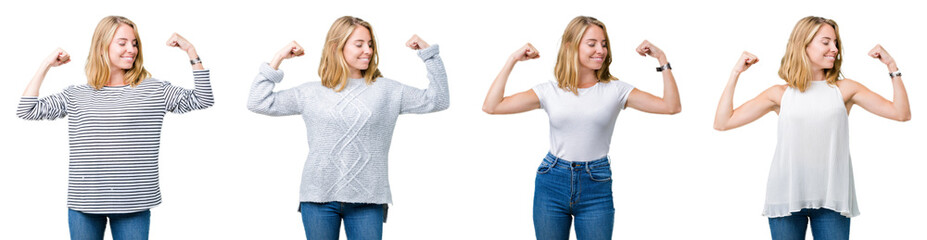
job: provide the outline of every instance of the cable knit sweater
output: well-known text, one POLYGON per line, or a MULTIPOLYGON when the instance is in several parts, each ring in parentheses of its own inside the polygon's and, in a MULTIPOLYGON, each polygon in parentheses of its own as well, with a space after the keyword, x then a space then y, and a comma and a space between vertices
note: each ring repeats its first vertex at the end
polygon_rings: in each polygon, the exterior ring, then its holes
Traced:
POLYGON ((412 113, 426 113, 444 110, 449 107, 449 94, 444 66, 439 54, 439 47, 435 45, 418 52, 419 57, 424 61, 430 83, 426 90, 417 89, 386 78, 379 78, 368 86, 363 79, 349 79, 348 84, 340 93, 324 86, 319 82, 309 82, 290 89, 274 92, 273 87, 283 79, 283 71, 272 69, 267 63, 260 65, 260 71, 252 85, 247 107, 254 112, 272 116, 301 115, 305 122, 309 151, 303 170, 299 201, 304 202, 329 202, 372 203, 377 204, 392 203, 388 179, 388 153, 395 124, 399 114, 412 113))

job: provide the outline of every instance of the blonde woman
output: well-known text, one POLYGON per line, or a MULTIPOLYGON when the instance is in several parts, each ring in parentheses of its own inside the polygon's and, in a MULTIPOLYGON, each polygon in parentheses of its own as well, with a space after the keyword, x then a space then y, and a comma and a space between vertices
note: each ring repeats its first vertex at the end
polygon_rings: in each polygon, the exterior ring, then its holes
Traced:
POLYGON ((505 85, 515 63, 540 57, 539 52, 529 43, 512 54, 490 88, 483 106, 485 112, 491 114, 508 114, 519 113, 541 108, 547 112, 550 122, 550 151, 540 165, 536 178, 534 204, 534 220, 535 232, 538 239, 568 239, 571 225, 575 218, 575 231, 578 239, 611 239, 615 210, 613 205, 610 161, 608 157, 609 147, 617 116, 622 109, 629 107, 648 113, 673 114, 681 111, 679 95, 670 66, 663 51, 646 40, 635 49, 639 55, 655 57, 661 66, 656 70, 662 73, 664 87, 663 98, 641 91, 611 75, 609 71, 611 60, 610 40, 603 23, 592 17, 578 16, 570 22, 564 32, 554 72, 557 81, 540 84, 529 90, 503 98, 505 85))
POLYGON ((779 115, 777 146, 768 178, 766 203, 763 214, 768 217, 772 239, 804 239, 809 219, 814 239, 849 239, 850 217, 858 216, 848 138, 848 114, 854 104, 879 116, 899 121, 908 121, 911 116, 909 103, 900 73, 893 58, 878 44, 869 52, 869 56, 879 60, 887 66, 894 89, 893 101, 889 101, 857 82, 841 76, 842 44, 836 22, 830 19, 810 16, 802 19, 796 24, 790 36, 785 55, 782 59, 779 74, 786 84, 772 86, 734 110, 732 101, 739 75, 760 60, 755 55, 744 52, 733 69, 718 106, 713 127, 722 131, 740 127, 774 110, 779 115))
POLYGON ((23 94, 17 113, 20 118, 31 120, 52 120, 68 116, 70 153, 67 207, 71 239, 102 239, 109 220, 113 239, 147 239, 149 227, 150 209, 161 203, 158 175, 158 156, 161 126, 166 112, 182 113, 210 107, 213 103, 208 71, 204 69, 192 44, 176 33, 169 38, 167 46, 179 48, 187 53, 192 65, 195 84, 195 90, 188 90, 154 78, 143 66, 142 44, 135 23, 124 17, 108 16, 100 20, 93 35, 85 69, 88 84, 70 86, 61 92, 38 98, 40 87, 49 69, 70 62, 70 54, 59 48, 44 60, 23 94))
POLYGON ((378 68, 378 49, 371 24, 359 18, 347 16, 336 19, 327 34, 318 71, 321 81, 308 82, 294 88, 273 92, 275 85, 283 80, 283 72, 277 69, 283 60, 304 55, 304 49, 295 42, 288 44, 275 55, 269 64, 261 64, 260 71, 252 85, 248 105, 250 111, 271 116, 301 115, 305 122, 309 147, 309 152, 304 166, 299 198, 302 217, 307 239, 338 239, 340 226, 343 219, 347 239, 382 239, 382 225, 386 220, 387 204, 392 203, 387 172, 387 158, 392 134, 398 115, 410 113, 428 113, 444 110, 450 105, 447 79, 437 45, 431 46, 415 34, 405 45, 418 52, 419 57, 424 61, 430 83, 426 90, 417 89, 383 77, 378 68))

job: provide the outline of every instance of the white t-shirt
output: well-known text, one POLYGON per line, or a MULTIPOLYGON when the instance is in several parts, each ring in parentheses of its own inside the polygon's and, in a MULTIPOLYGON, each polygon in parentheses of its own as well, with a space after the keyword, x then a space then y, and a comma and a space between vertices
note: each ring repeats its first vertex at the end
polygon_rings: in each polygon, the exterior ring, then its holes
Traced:
POLYGON ((578 89, 578 95, 558 87, 555 81, 540 84, 532 88, 537 95, 542 109, 546 111, 549 117, 550 129, 550 152, 555 156, 570 161, 580 162, 596 160, 605 157, 608 153, 611 139, 614 129, 616 118, 621 110, 625 108, 629 93, 635 88, 628 83, 614 80, 607 83, 600 82, 591 87, 578 89))

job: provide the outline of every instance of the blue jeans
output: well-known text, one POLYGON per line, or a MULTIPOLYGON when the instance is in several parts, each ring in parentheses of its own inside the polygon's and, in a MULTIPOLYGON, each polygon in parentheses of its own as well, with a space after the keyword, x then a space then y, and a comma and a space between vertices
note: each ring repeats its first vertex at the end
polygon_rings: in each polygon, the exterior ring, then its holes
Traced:
POLYGON ((844 240, 849 239, 850 218, 841 215, 837 212, 829 209, 820 208, 818 209, 803 209, 798 212, 794 212, 789 216, 773 218, 769 218, 769 222, 772 238, 774 240, 804 240, 809 218, 811 225, 812 233, 815 240, 844 240))
POLYGON ((548 153, 538 169, 535 185, 533 219, 537 239, 545 240, 554 239, 568 239, 571 222, 575 221, 575 230, 577 239, 581 240, 592 239, 611 239, 614 223, 614 216, 615 212, 612 193, 612 185, 610 165, 608 157, 588 162, 572 162, 558 158, 548 153))
POLYGON ((76 210, 68 209, 68 216, 70 236, 72 240, 103 240, 108 218, 109 219, 111 228, 112 238, 115 240, 144 240, 148 239, 150 223, 150 210, 132 213, 120 214, 94 214, 84 213, 76 210))
POLYGON ((385 221, 386 205, 382 204, 348 203, 336 202, 318 203, 310 202, 300 202, 300 210, 307 239, 310 240, 339 240, 340 226, 343 218, 345 226, 345 232, 348 239, 356 239, 360 240, 375 239, 382 239, 383 225, 385 221))

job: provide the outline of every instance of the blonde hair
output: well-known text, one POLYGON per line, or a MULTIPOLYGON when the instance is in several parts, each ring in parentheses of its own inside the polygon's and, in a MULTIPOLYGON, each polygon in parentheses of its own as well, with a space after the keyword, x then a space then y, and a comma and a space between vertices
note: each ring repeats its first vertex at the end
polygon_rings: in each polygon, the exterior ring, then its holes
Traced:
POLYGON ((124 80, 133 87, 137 86, 145 79, 152 76, 143 66, 142 44, 138 32, 136 25, 130 20, 121 16, 107 16, 100 21, 95 30, 92 38, 90 51, 88 55, 85 70, 89 85, 98 90, 110 82, 110 67, 111 61, 109 57, 109 48, 118 27, 122 24, 130 26, 133 30, 136 38, 137 52, 132 68, 125 70, 124 80))
POLYGON ((800 20, 795 26, 790 36, 785 55, 782 59, 780 68, 778 73, 780 77, 788 83, 789 87, 798 89, 802 92, 807 89, 813 77, 811 69, 811 64, 806 52, 807 46, 812 42, 813 38, 823 24, 827 24, 833 27, 836 36, 835 43, 838 49, 833 68, 824 70, 826 82, 831 85, 835 84, 841 74, 840 69, 842 61, 842 42, 840 38, 838 26, 834 20, 812 16, 808 16, 800 20))
POLYGON ((328 32, 324 46, 318 72, 323 86, 330 88, 337 92, 339 92, 347 86, 347 79, 349 75, 349 67, 343 55, 343 50, 348 39, 357 26, 365 27, 370 33, 372 44, 372 54, 366 70, 360 70, 367 84, 372 84, 379 77, 383 77, 377 66, 378 62, 377 46, 372 27, 369 23, 359 18, 348 16, 344 16, 336 19, 328 32))
MULTIPOLYGON (((563 34, 560 49, 558 55, 554 73, 560 88, 578 94, 579 77, 578 76, 579 59, 578 52, 582 37, 589 26, 598 26, 603 30, 606 40, 609 40, 605 25, 600 21, 595 18, 586 16, 578 16, 569 23, 563 34)), ((606 44, 607 53, 601 68, 595 71, 598 82, 607 82, 618 79, 609 73, 609 66, 611 62, 611 53, 610 44, 606 44)))

